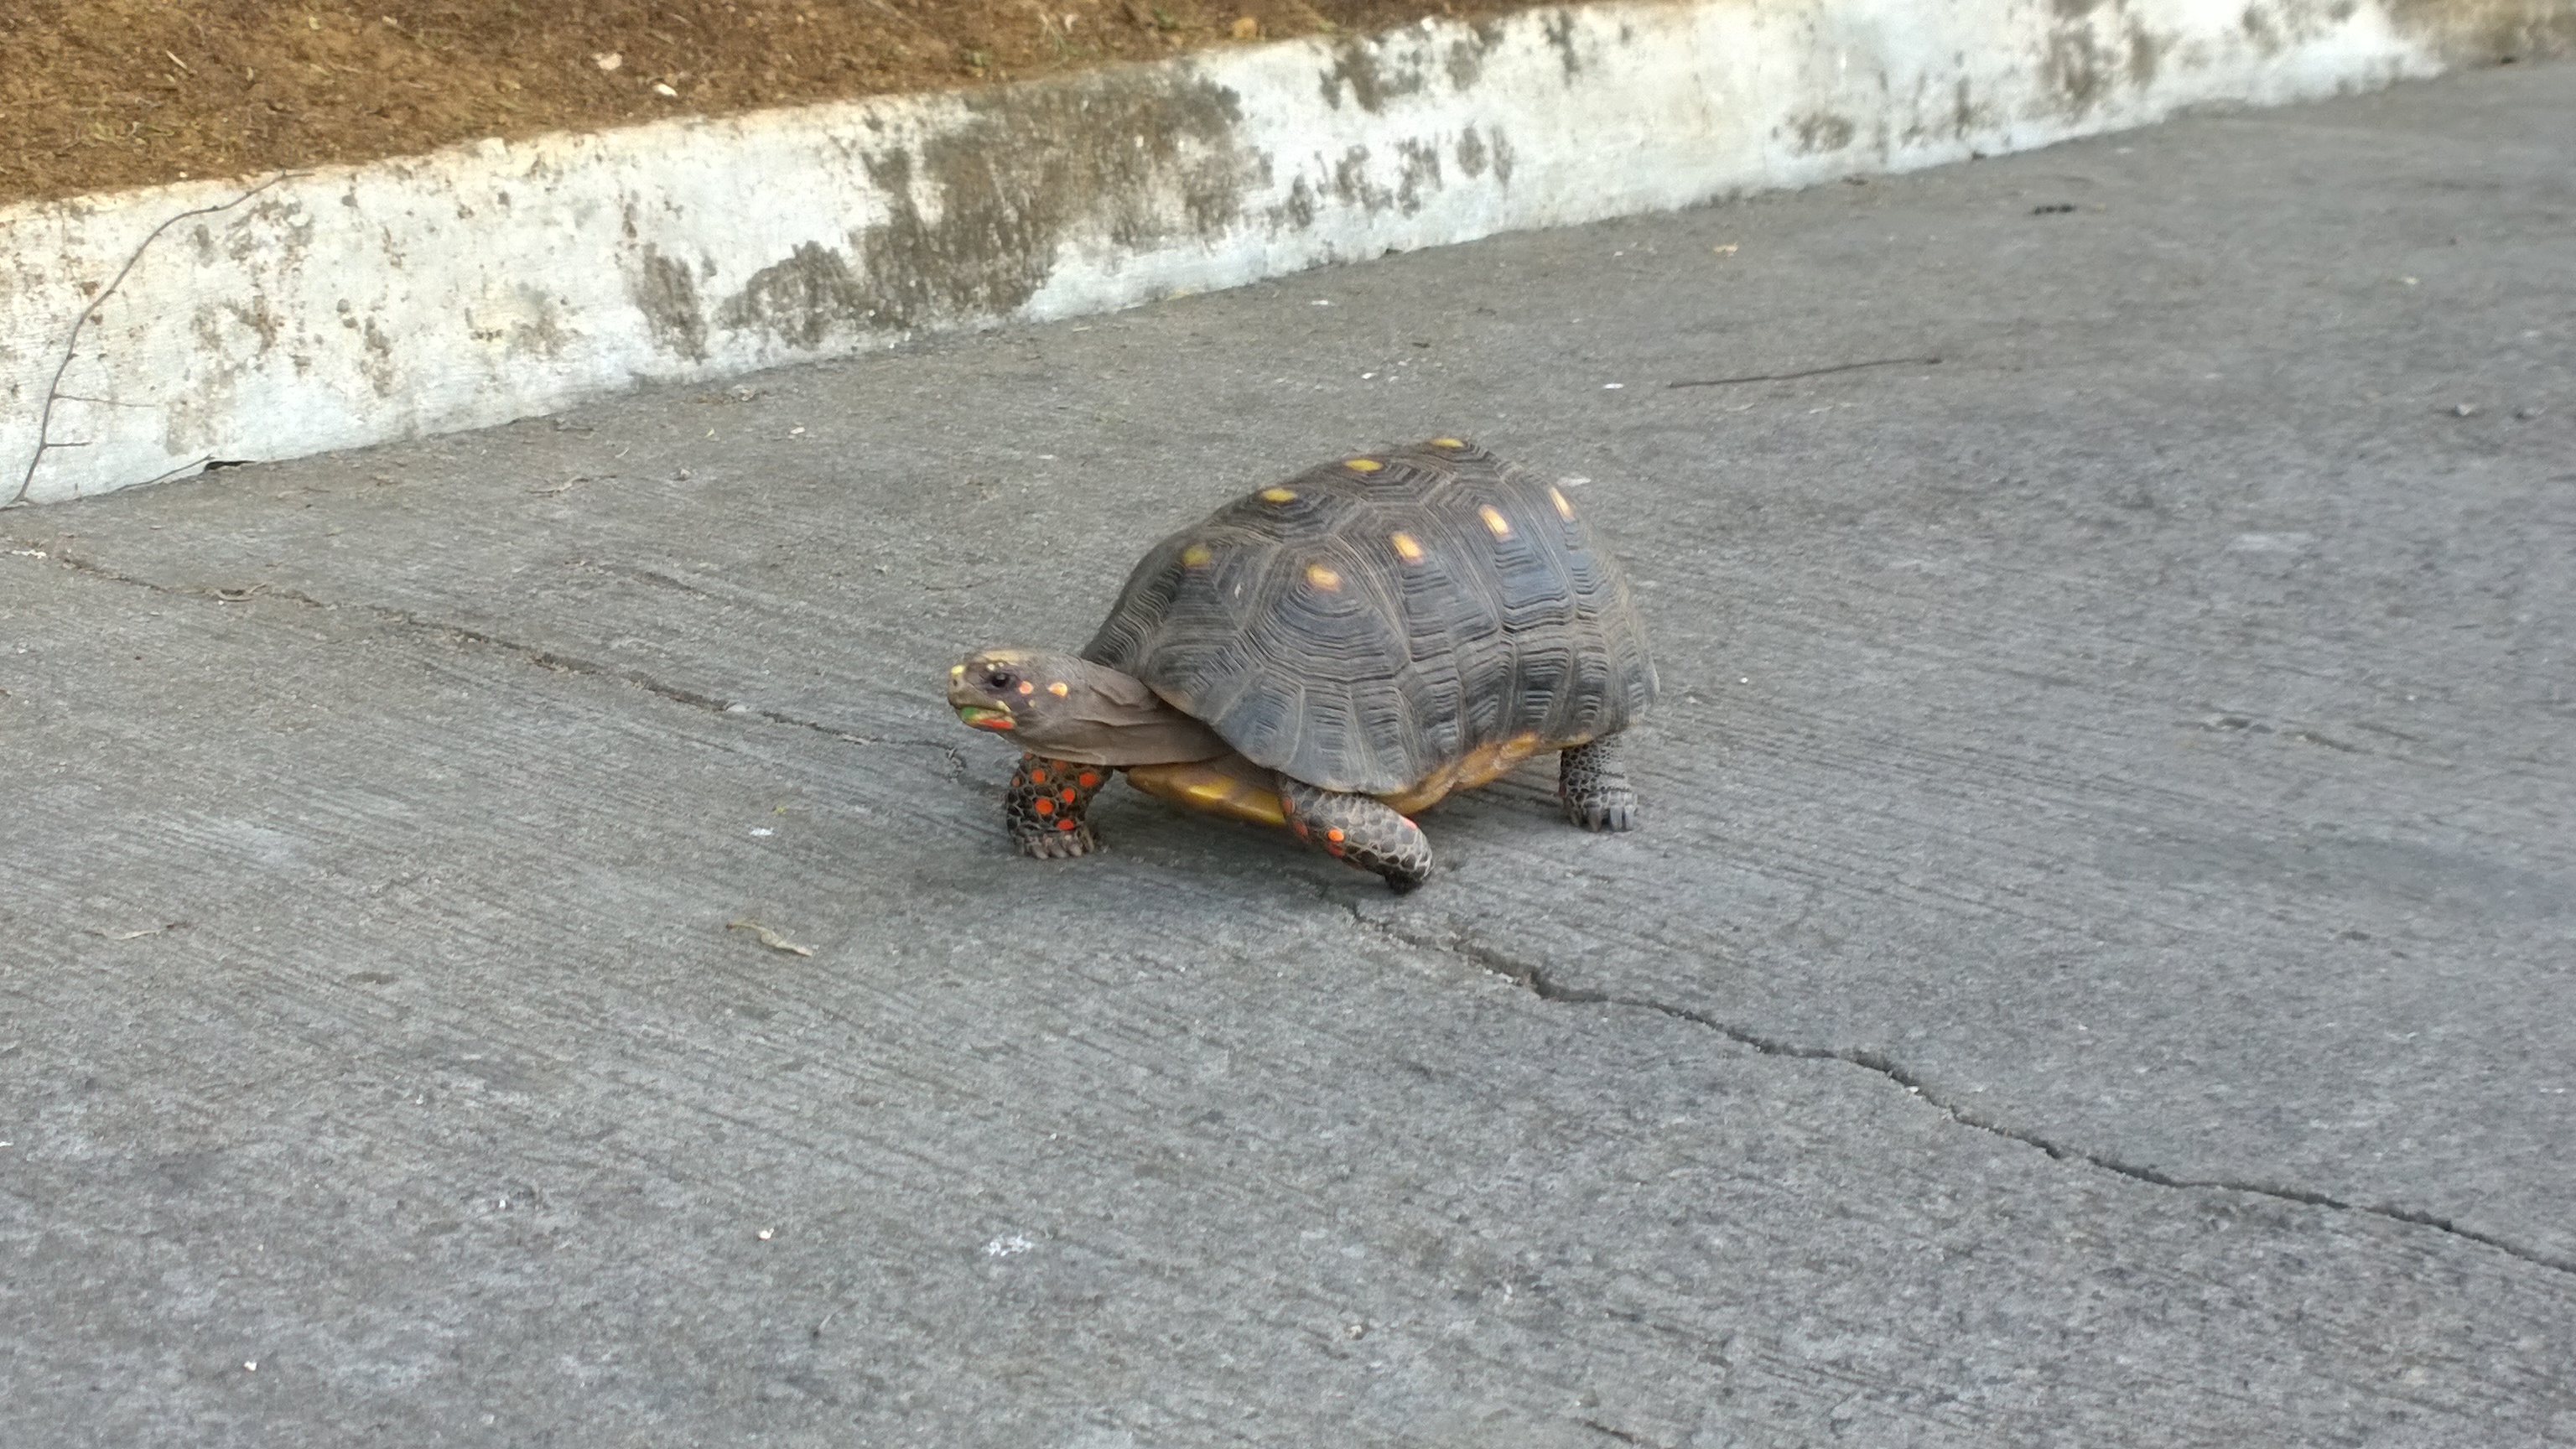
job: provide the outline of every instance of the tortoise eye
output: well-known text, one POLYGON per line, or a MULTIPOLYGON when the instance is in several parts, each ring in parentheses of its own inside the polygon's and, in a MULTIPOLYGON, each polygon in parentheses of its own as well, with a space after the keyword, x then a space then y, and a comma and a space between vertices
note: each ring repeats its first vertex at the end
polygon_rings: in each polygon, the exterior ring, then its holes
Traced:
POLYGON ((1006 669, 994 669, 986 675, 985 682, 989 688, 999 691, 1013 689, 1019 682, 1019 677, 1013 672, 1006 669))

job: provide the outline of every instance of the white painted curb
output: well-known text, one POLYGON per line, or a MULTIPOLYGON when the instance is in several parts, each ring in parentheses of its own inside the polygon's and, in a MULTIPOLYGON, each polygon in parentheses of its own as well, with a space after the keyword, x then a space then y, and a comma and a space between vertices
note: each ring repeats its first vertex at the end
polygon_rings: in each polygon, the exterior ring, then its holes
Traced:
POLYGON ((496 423, 641 382, 698 379, 882 346, 922 330, 1070 316, 1402 249, 1659 209, 1856 173, 1904 170, 2151 122, 2196 102, 2280 103, 2427 75, 2463 61, 2564 47, 2576 34, 2573 0, 1697 0, 1540 10, 1486 25, 1431 23, 1369 41, 1279 43, 1007 86, 451 148, 425 157, 273 177, 260 186, 196 182, 0 211, 0 504, 66 499, 194 472, 211 461, 271 459, 496 423))

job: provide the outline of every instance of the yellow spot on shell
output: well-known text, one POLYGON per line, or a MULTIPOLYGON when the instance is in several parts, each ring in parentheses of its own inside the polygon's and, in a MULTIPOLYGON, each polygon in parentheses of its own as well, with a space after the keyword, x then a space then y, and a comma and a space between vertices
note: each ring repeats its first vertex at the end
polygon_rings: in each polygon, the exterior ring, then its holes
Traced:
POLYGON ((1181 562, 1186 566, 1194 568, 1206 566, 1212 558, 1211 550, 1203 544, 1191 544, 1184 548, 1180 556, 1181 562))
POLYGON ((1462 448, 1466 446, 1463 440, 1452 438, 1438 438, 1431 440, 1431 446, 1454 449, 1462 448))
POLYGON ((1571 521, 1575 515, 1570 503, 1558 489, 1552 486, 1548 490, 1549 497, 1562 518, 1571 521))
POLYGON ((1064 682, 1059 681, 1051 683, 1047 686, 1049 692, 1058 697, 1065 697, 1069 691, 1069 686, 1064 682))
POLYGON ((1283 487, 1272 487, 1261 492, 1258 496, 1268 502, 1282 504, 1294 501, 1298 496, 1294 490, 1283 487))
POLYGON ((1310 564, 1305 572, 1309 582, 1318 588, 1329 591, 1339 590, 1342 583, 1341 576, 1333 570, 1321 564, 1310 564))
POLYGON ((1371 472, 1380 470, 1384 465, 1377 460, 1366 458, 1355 458, 1346 461, 1343 466, 1354 471, 1371 472))
POLYGON ((1390 535, 1390 542, 1401 557, 1408 562, 1419 562, 1424 555, 1424 551, 1417 541, 1404 532, 1397 532, 1390 535))
POLYGON ((1502 514, 1490 505, 1479 507, 1479 513, 1485 524, 1498 540, 1511 537, 1511 527, 1502 514))

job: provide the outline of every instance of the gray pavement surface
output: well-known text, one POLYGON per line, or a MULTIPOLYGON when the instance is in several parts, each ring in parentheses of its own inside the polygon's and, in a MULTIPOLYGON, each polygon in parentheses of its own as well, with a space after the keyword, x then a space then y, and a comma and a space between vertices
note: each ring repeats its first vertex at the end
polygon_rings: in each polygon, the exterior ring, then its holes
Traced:
POLYGON ((614 402, 553 419, 1 517, 0 1440, 10 1445, 2468 1445, 2576 1442, 2576 65, 2510 67, 2306 109, 2228 115, 1915 176, 1381 260, 1135 312, 614 402), (1104 796, 1105 855, 1054 865, 1009 856, 996 805, 1007 750, 946 717, 939 676, 971 644, 1079 644, 1144 546, 1238 491, 1353 447, 1456 430, 1566 478, 1639 582, 1669 696, 1633 744, 1649 824, 1616 839, 1564 827, 1536 771, 1428 814, 1441 874, 1404 899, 1278 835, 1104 796))

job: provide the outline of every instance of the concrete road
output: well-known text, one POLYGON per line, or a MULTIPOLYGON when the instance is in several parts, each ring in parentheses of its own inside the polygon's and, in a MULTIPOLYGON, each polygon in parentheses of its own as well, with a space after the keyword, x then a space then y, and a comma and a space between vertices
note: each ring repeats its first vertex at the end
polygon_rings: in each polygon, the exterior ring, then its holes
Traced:
POLYGON ((1407 256, 1081 323, 1001 332, 465 435, 0 517, 0 850, 0 1439, 11 1445, 1785 1445, 2576 1445, 2576 66, 2511 67, 2298 111, 2222 116, 1940 172, 1407 256), (1144 546, 1234 493, 1355 446, 1457 430, 1566 479, 1639 582, 1668 696, 1634 743, 1648 827, 1597 839, 1561 824, 1537 772, 1428 814, 1441 873, 1407 899, 1273 834, 1104 796, 1105 855, 1060 865, 1013 859, 999 831, 1005 749, 946 716, 940 674, 970 644, 1079 644, 1144 546))

